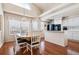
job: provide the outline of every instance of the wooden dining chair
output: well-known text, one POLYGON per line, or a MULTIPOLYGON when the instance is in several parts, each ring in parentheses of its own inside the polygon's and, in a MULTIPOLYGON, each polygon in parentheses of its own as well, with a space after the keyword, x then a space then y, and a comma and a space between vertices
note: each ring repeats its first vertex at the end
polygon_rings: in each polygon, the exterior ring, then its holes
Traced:
POLYGON ((16 34, 15 39, 14 49, 14 53, 15 55, 17 51, 22 48, 27 47, 26 44, 26 39, 24 38, 22 38, 17 35, 16 34))
POLYGON ((37 33, 32 33, 32 35, 29 41, 27 41, 27 52, 28 50, 32 53, 30 54, 33 55, 33 47, 38 47, 39 49, 40 45, 40 33, 39 32, 37 33))

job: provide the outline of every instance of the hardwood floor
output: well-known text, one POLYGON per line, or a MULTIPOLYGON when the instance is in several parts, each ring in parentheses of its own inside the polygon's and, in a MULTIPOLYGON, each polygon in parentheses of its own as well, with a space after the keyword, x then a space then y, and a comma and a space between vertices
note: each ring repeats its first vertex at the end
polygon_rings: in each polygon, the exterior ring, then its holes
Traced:
MULTIPOLYGON (((57 55, 66 54, 66 48, 53 44, 50 43, 45 41, 46 42, 42 41, 41 42, 40 49, 36 48, 38 49, 34 49, 33 47, 33 51, 34 53, 32 54, 37 55, 57 55)), ((1 49, 0 47, 0 55, 14 55, 14 52, 13 47, 14 43, 12 42, 7 42, 9 43, 5 43, 1 49)), ((26 50, 26 53, 23 54, 22 52, 27 48, 22 48, 24 49, 20 49, 17 53, 17 55, 30 55, 30 51, 27 52, 26 50)))
MULTIPOLYGON (((79 52, 79 43, 77 43, 77 44, 71 41, 69 41, 68 46, 69 47, 64 47, 54 44, 50 43, 46 41, 41 41, 40 49, 36 48, 38 49, 33 48, 33 55, 65 55, 69 54, 67 55, 72 54, 73 51, 79 52), (69 51, 70 49, 71 51, 72 52, 69 51)), ((0 55, 14 55, 14 50, 13 49, 14 43, 12 42, 8 42, 4 44, 2 48, 0 48, 0 55)), ((23 54, 23 51, 27 48, 23 48, 19 50, 18 50, 16 55, 26 55, 30 55, 30 51, 27 52, 27 51, 23 54)))
POLYGON ((0 49, 0 55, 13 55, 14 54, 13 47, 14 43, 12 42, 6 42, 8 43, 4 43, 4 44, 0 49))
POLYGON ((45 53, 46 51, 48 55, 66 55, 67 53, 67 49, 68 48, 64 47, 54 44, 47 42, 45 42, 45 53))
POLYGON ((68 54, 73 54, 71 55, 75 54, 73 55, 79 55, 79 42, 71 40, 68 40, 68 54))

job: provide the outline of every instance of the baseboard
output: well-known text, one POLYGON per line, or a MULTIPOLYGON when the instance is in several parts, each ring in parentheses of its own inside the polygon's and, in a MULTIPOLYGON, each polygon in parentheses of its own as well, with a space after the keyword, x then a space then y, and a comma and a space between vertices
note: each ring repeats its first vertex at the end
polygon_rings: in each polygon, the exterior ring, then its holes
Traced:
POLYGON ((5 42, 11 42, 15 40, 13 40, 5 40, 5 42))
POLYGON ((45 40, 45 41, 58 46, 65 47, 67 46, 58 44, 45 40))
POLYGON ((7 41, 4 43, 11 43, 16 41, 7 41))

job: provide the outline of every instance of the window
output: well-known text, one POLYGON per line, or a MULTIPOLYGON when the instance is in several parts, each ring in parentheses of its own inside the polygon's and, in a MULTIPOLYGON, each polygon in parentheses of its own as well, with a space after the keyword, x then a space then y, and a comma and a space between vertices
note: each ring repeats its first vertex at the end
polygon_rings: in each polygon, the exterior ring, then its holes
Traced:
POLYGON ((34 20, 33 22, 32 20, 32 30, 35 31, 39 31, 40 29, 39 22, 34 20))
POLYGON ((8 21, 4 23, 7 25, 5 25, 6 27, 4 28, 8 30, 5 31, 10 30, 8 31, 10 35, 19 34, 17 33, 21 34, 25 34, 24 35, 29 33, 27 32, 36 31, 40 31, 41 25, 40 26, 40 21, 36 20, 30 20, 33 18, 30 18, 26 17, 28 18, 21 16, 10 14, 5 14, 6 19, 5 17, 5 19, 8 21), (8 28, 8 27, 9 27, 10 28, 8 28))
POLYGON ((41 25, 40 29, 43 30, 44 30, 44 22, 40 22, 40 27, 41 25))
POLYGON ((13 20, 9 20, 9 30, 10 34, 15 34, 19 33, 23 34, 27 34, 29 30, 30 21, 23 21, 13 20))
POLYGON ((9 20, 9 30, 10 34, 13 34, 20 33, 20 21, 16 20, 9 20))
POLYGON ((28 34, 30 25, 30 21, 21 21, 21 34, 28 34))

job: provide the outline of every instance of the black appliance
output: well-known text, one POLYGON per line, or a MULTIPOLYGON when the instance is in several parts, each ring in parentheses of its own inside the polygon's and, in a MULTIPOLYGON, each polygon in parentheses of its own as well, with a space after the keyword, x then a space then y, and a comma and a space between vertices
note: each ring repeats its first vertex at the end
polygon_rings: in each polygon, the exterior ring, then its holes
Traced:
POLYGON ((50 31, 61 31, 61 24, 48 24, 47 26, 47 30, 50 31))

